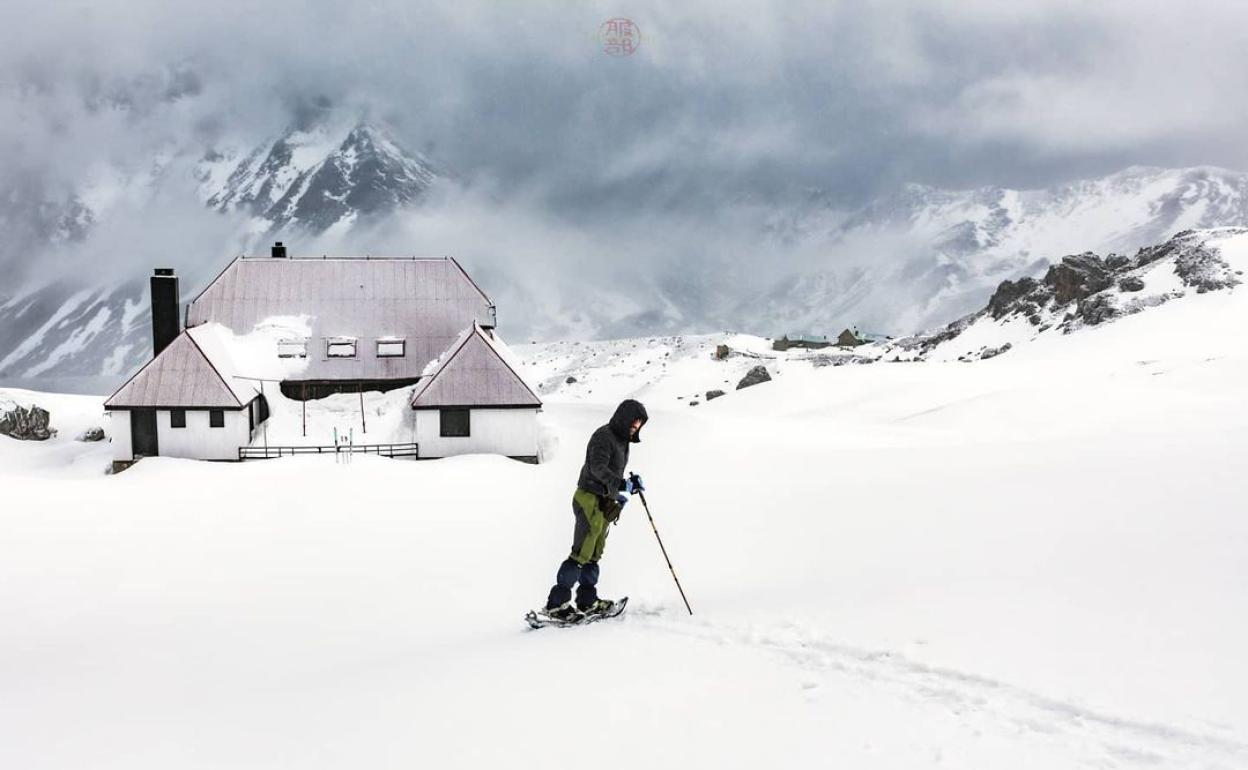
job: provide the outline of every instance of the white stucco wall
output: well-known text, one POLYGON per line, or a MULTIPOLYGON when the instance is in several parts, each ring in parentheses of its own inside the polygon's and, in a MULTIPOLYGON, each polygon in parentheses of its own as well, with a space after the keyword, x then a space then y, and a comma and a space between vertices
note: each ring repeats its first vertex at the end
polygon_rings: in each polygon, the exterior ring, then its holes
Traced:
POLYGON ((133 461, 130 416, 129 410, 115 410, 109 412, 111 423, 111 429, 108 433, 112 448, 112 454, 114 462, 128 462, 133 461))
POLYGON ((440 437, 440 413, 437 409, 415 410, 416 439, 421 457, 441 457, 477 453, 499 454, 509 456, 538 456, 538 434, 537 417, 538 409, 472 409, 470 416, 470 437, 440 437))
MULTIPOLYGON (((171 428, 170 410, 157 410, 157 430, 158 452, 160 456, 210 460, 238 460, 238 447, 250 444, 248 413, 246 409, 239 411, 224 410, 224 428, 209 427, 209 412, 205 410, 186 410, 186 428, 171 428)), ((111 411, 113 451, 114 461, 133 461, 130 427, 130 413, 126 410, 111 411)))
POLYGON ((209 412, 205 410, 186 411, 186 428, 170 428, 170 411, 158 409, 157 420, 159 452, 160 456, 212 460, 237 460, 239 447, 248 445, 250 441, 247 411, 224 411, 224 428, 209 428, 209 412))

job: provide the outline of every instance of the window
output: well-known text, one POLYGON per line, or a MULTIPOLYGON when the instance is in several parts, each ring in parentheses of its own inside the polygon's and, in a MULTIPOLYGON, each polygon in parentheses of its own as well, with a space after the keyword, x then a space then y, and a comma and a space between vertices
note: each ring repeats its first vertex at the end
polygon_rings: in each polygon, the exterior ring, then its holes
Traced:
POLYGON ((356 338, 352 337, 331 337, 326 339, 326 356, 329 358, 354 358, 356 355, 356 338))
POLYGON ((468 437, 470 433, 470 410, 465 408, 440 409, 440 436, 445 437, 468 437))
POLYGON ((224 428, 224 410, 218 409, 209 410, 209 423, 211 428, 224 428))
POLYGON ((278 358, 307 358, 307 339, 285 339, 278 341, 278 358))
POLYGON ((174 409, 170 411, 170 428, 186 428, 186 409, 174 409))
POLYGON ((378 358, 401 357, 405 356, 405 339, 397 337, 383 337, 377 339, 377 345, 376 354, 378 358))

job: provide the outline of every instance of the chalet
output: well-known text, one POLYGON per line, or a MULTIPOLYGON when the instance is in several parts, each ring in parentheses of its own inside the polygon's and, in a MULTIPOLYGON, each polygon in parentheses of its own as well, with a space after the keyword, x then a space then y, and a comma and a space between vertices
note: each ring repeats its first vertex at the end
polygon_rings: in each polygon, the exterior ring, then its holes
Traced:
POLYGON ((270 415, 270 398, 306 403, 335 394, 412 388, 408 421, 415 457, 439 457, 467 453, 495 453, 533 461, 537 455, 536 417, 542 403, 522 377, 495 331, 496 307, 453 258, 290 257, 280 242, 268 257, 237 257, 185 307, 185 329, 179 322, 178 280, 171 269, 158 269, 151 279, 154 356, 104 403, 113 423, 115 468, 122 468, 141 457, 158 455, 213 460, 240 460, 270 415), (284 330, 276 339, 259 333, 284 330))
POLYGON ((859 345, 866 344, 868 340, 861 336, 856 328, 851 329, 847 328, 838 335, 836 344, 840 347, 855 347, 859 345))

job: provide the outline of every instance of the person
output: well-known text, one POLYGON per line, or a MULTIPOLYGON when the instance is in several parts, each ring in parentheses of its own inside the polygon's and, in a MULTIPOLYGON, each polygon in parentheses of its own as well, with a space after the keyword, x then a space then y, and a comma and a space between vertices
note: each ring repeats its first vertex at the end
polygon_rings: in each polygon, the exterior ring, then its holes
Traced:
POLYGON ((625 476, 630 443, 640 443, 640 431, 649 418, 641 402, 629 399, 620 403, 607 424, 600 427, 590 437, 572 502, 575 523, 571 553, 558 569, 555 585, 550 589, 545 609, 548 616, 561 620, 575 620, 584 615, 610 609, 612 602, 598 598, 597 585, 600 573, 599 564, 610 524, 617 521, 630 495, 645 490, 639 475, 625 476), (573 586, 577 588, 575 606, 571 602, 573 586))

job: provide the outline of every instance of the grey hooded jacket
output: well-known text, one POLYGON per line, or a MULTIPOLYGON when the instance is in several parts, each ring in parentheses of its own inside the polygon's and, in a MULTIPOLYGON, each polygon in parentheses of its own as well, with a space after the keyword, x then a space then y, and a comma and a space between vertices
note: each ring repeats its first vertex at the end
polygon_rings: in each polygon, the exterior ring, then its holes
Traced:
MULTIPOLYGON (((599 428, 592 434, 587 446, 586 458, 578 479, 578 487, 601 497, 614 494, 624 488, 624 475, 629 456, 629 428, 634 420, 640 420, 643 426, 649 418, 643 404, 633 399, 622 401, 608 423, 599 428)), ((632 443, 640 443, 640 429, 631 438, 632 443)))

